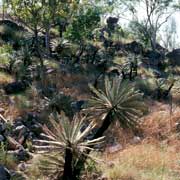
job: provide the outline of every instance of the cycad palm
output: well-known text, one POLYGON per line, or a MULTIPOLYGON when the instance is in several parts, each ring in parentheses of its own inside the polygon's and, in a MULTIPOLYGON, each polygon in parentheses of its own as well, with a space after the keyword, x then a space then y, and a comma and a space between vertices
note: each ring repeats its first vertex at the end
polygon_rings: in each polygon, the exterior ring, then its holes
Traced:
MULTIPOLYGON (((98 119, 102 119, 102 124, 92 138, 92 139, 96 138, 101 137, 111 124, 114 120, 118 120, 123 128, 134 128, 138 123, 139 119, 147 109, 145 105, 142 100, 142 94, 135 90, 134 86, 127 81, 125 81, 119 78, 115 78, 111 80, 110 79, 106 77, 105 80, 104 91, 97 89, 91 85, 90 86, 91 91, 96 95, 92 97, 89 102, 89 108, 84 111, 87 111, 91 116, 92 114, 92 118, 98 119)), ((82 169, 83 169, 86 159, 87 158, 82 156, 78 162, 74 173, 78 178, 82 169)), ((89 151, 86 153, 90 153, 90 149, 89 151)))
POLYGON ((91 91, 96 95, 92 97, 89 102, 89 111, 94 113, 93 114, 97 117, 102 117, 103 121, 102 126, 106 126, 108 127, 111 123, 112 121, 117 120, 119 121, 121 126, 124 128, 131 128, 135 127, 138 123, 139 117, 143 115, 143 114, 146 110, 146 106, 145 105, 142 101, 142 94, 137 91, 132 84, 119 78, 115 78, 112 80, 106 77, 105 80, 104 91, 100 90, 98 90, 91 85, 90 86, 91 91))
POLYGON ((86 127, 82 130, 84 123, 85 118, 79 118, 77 115, 70 123, 70 121, 62 112, 61 116, 54 116, 55 120, 51 118, 50 121, 52 126, 52 130, 51 130, 45 126, 44 129, 45 134, 42 136, 48 140, 36 140, 36 142, 44 143, 48 145, 42 146, 35 146, 35 148, 40 150, 39 152, 43 150, 43 153, 46 153, 46 158, 41 167, 43 170, 51 172, 55 172, 52 167, 58 167, 59 169, 57 173, 57 178, 60 179, 62 174, 63 168, 64 165, 63 179, 68 180, 73 179, 73 168, 75 160, 82 154, 85 156, 89 156, 86 154, 87 150, 92 150, 93 146, 102 142, 103 142, 103 137, 91 140, 85 140, 89 134, 93 129, 95 127, 95 123, 93 122, 91 123, 86 127), (64 162, 61 157, 58 159, 54 157, 56 156, 47 156, 47 152, 55 152, 59 154, 64 154, 64 162), (48 161, 51 166, 45 167, 44 164, 47 164, 48 161))

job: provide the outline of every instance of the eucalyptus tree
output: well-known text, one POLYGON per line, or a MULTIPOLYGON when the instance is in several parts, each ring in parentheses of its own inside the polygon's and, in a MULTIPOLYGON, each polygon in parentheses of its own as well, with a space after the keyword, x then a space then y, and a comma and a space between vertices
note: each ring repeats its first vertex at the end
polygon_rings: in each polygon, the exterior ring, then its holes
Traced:
POLYGON ((78 9, 74 15, 71 23, 67 26, 67 30, 65 34, 65 37, 73 43, 75 43, 79 45, 79 50, 77 54, 76 53, 76 58, 74 62, 74 63, 78 63, 80 60, 80 58, 83 53, 86 46, 86 42, 93 39, 93 30, 98 27, 100 26, 101 14, 101 9, 97 6, 95 6, 89 3, 81 3, 78 9))
MULTIPOLYGON (((73 16, 78 7, 79 1, 75 1, 67 0, 64 1, 60 0, 41 0, 42 2, 43 7, 42 14, 42 26, 45 31, 45 42, 48 55, 50 52, 50 29, 55 26, 58 25, 60 26, 60 22, 64 21, 67 23, 65 23, 66 25, 70 23, 71 19, 73 16)), ((62 32, 66 30, 61 26, 60 30, 62 35, 62 32)))
MULTIPOLYGON (((52 27, 56 24, 57 20, 58 19, 65 18, 69 20, 70 15, 78 2, 77 1, 65 0, 66 1, 58 0, 11 0, 7 0, 7 3, 11 13, 13 15, 26 25, 34 34, 35 44, 35 49, 39 51, 39 48, 38 35, 40 32, 43 33, 45 32, 46 46, 47 51, 49 54, 50 48, 49 44, 50 40, 50 34, 49 34, 51 27, 52 27)), ((40 54, 40 52, 37 53, 40 54)))
POLYGON ((161 28, 168 20, 175 11, 173 7, 174 5, 174 0, 121 0, 122 3, 126 10, 126 11, 123 16, 122 12, 119 17, 127 19, 132 23, 130 24, 134 24, 132 31, 133 31, 137 32, 138 36, 140 35, 144 39, 149 42, 152 49, 154 51, 156 50, 157 40, 157 36, 161 28), (127 18, 127 11, 130 13, 127 18))
POLYGON ((42 22, 42 15, 43 5, 37 0, 32 0, 28 1, 24 0, 8 0, 7 3, 10 10, 10 13, 19 21, 20 21, 27 26, 29 30, 33 33, 34 39, 34 47, 38 56, 40 57, 40 63, 42 68, 44 66, 43 61, 42 55, 41 54, 39 45, 38 34, 42 27, 41 26, 40 22, 42 22))

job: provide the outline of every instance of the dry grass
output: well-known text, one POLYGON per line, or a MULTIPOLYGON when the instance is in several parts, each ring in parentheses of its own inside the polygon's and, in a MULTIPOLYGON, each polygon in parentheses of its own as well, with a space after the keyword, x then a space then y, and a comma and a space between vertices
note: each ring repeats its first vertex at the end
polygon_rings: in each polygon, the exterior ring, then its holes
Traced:
POLYGON ((109 154, 104 154, 104 159, 106 163, 106 164, 101 167, 105 177, 106 177, 111 180, 179 180, 180 174, 180 168, 178 165, 178 161, 180 157, 180 154, 176 153, 176 154, 172 153, 172 149, 161 146, 150 144, 145 144, 147 143, 138 145, 135 146, 131 146, 121 152, 117 153, 113 155, 109 154))
POLYGON ((89 81, 90 83, 90 78, 88 77, 84 77, 83 75, 77 74, 65 73, 61 72, 57 72, 55 73, 47 76, 46 81, 47 85, 50 82, 55 82, 57 87, 59 91, 62 91, 66 94, 64 95, 69 95, 74 98, 79 99, 88 99, 89 97, 89 91, 90 93, 88 86, 89 81))
POLYGON ((180 180, 180 162, 179 164, 180 156, 180 147, 179 134, 176 129, 176 123, 180 121, 180 108, 174 105, 171 112, 171 107, 167 104, 153 101, 148 101, 148 106, 150 107, 150 111, 149 115, 145 116, 141 125, 142 137, 144 138, 137 144, 133 144, 132 141, 133 136, 131 132, 121 130, 118 125, 114 125, 111 130, 111 137, 116 136, 116 141, 122 145, 123 148, 124 149, 114 153, 110 153, 106 150, 102 158, 106 164, 101 165, 101 169, 105 177, 110 180, 180 180))
POLYGON ((6 73, 2 72, 0 72, 0 84, 3 85, 1 84, 6 84, 12 82, 13 82, 14 78, 13 80, 13 77, 6 73))

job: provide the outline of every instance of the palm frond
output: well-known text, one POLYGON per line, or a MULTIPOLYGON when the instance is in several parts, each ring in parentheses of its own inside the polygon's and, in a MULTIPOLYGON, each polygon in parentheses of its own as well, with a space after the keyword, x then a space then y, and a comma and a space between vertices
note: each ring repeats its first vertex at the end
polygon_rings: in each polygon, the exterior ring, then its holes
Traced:
POLYGON ((57 114, 55 116, 51 116, 50 119, 51 129, 46 126, 43 127, 44 132, 42 135, 43 139, 39 140, 33 140, 40 145, 34 145, 34 147, 37 151, 39 153, 43 154, 43 158, 40 162, 40 166, 39 167, 45 175, 46 174, 51 174, 58 175, 63 171, 64 161, 64 160, 66 149, 70 149, 73 154, 74 162, 79 158, 82 154, 88 157, 90 157, 86 150, 94 150, 93 147, 98 144, 102 143, 104 139, 104 137, 96 138, 98 139, 88 140, 88 136, 92 131, 96 125, 93 121, 87 125, 85 125, 85 123, 86 117, 81 117, 77 114, 71 122, 68 118, 67 118, 63 112, 62 111, 61 115, 57 114))
POLYGON ((147 112, 147 108, 143 102, 142 94, 134 88, 133 84, 128 81, 122 80, 123 79, 117 77, 111 80, 107 77, 105 79, 104 87, 104 91, 97 89, 91 85, 89 86, 91 91, 95 94, 94 95, 90 100, 89 103, 89 107, 86 111, 93 115, 97 117, 98 115, 102 117, 104 115, 105 118, 110 113, 115 121, 115 119, 119 120, 121 126, 123 127, 127 127, 131 128, 137 125, 140 118, 144 113, 145 112, 147 112))

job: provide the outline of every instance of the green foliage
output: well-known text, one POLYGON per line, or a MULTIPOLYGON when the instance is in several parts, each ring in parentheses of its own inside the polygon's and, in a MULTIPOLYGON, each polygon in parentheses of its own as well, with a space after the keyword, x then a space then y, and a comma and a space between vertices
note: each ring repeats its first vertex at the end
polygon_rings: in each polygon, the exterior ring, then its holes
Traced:
POLYGON ((5 44, 1 46, 0 49, 0 63, 1 67, 3 67, 8 68, 10 64, 12 59, 13 49, 11 45, 9 44, 5 44))
POLYGON ((83 41, 87 39, 91 39, 92 37, 92 31, 99 25, 100 21, 100 15, 101 13, 99 8, 89 7, 88 6, 86 10, 84 7, 81 7, 81 9, 79 9, 79 13, 78 14, 74 16, 74 18, 72 22, 68 27, 66 33, 66 37, 72 41, 75 42, 79 42, 83 41))
POLYGON ((12 46, 8 44, 4 44, 4 45, 0 47, 0 54, 5 54, 6 53, 10 54, 14 51, 13 50, 12 46))
POLYGON ((136 81, 136 88, 142 92, 146 95, 152 95, 155 91, 157 88, 156 80, 155 78, 151 78, 143 79, 137 78, 136 81))
POLYGON ((4 24, 0 25, 0 32, 2 40, 11 44, 11 46, 12 44, 14 48, 17 49, 22 45, 21 42, 22 42, 24 38, 24 34, 23 30, 20 30, 12 27, 7 24, 4 24))
POLYGON ((5 144, 3 143, 1 143, 0 146, 0 164, 1 164, 7 167, 11 168, 15 168, 16 164, 16 159, 12 156, 14 155, 9 155, 7 152, 7 148, 5 144))
POLYGON ((65 113, 68 117, 72 117, 73 116, 73 112, 71 106, 71 104, 73 101, 71 97, 72 96, 67 96, 63 94, 60 93, 56 95, 49 101, 49 107, 54 111, 56 111, 61 112, 61 111, 65 112, 65 113))
POLYGON ((134 37, 134 38, 139 40, 145 47, 150 47, 150 41, 148 33, 149 29, 147 29, 146 25, 145 27, 145 22, 141 21, 141 23, 140 23, 137 21, 131 21, 129 24, 129 26, 131 33, 134 37))
POLYGON ((89 104, 90 108, 89 109, 93 114, 94 117, 102 117, 103 119, 108 116, 112 117, 111 121, 116 120, 118 120, 120 124, 123 128, 130 128, 135 127, 140 119, 139 119, 147 109, 144 103, 143 104, 142 94, 137 91, 132 84, 128 81, 123 80, 119 78, 113 78, 111 81, 110 79, 106 77, 104 86, 104 90, 95 89, 92 85, 90 85, 91 91, 96 95, 90 99, 89 104))

